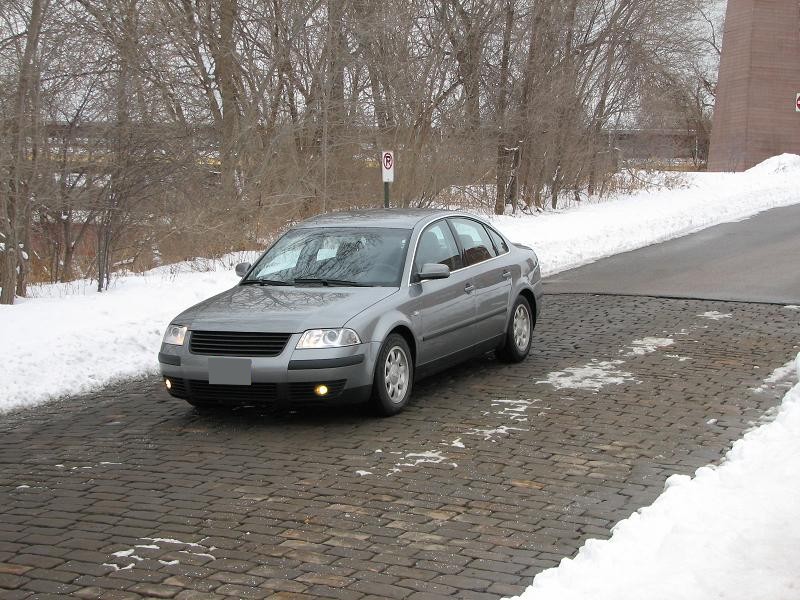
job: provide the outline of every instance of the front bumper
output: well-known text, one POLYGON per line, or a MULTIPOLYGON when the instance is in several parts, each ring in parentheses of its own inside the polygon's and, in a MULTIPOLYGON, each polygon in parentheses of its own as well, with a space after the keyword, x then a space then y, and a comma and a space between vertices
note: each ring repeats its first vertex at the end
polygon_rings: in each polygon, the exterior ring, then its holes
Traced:
POLYGON ((371 386, 351 387, 345 389, 348 380, 318 381, 311 383, 254 383, 248 386, 212 385, 205 381, 174 378, 164 376, 164 380, 170 383, 168 391, 171 396, 187 400, 197 405, 270 406, 289 407, 349 404, 362 403, 369 399, 371 392, 371 386), (325 385, 329 392, 324 396, 317 395, 314 390, 320 384, 325 385))
POLYGON ((343 348, 306 350, 294 349, 301 334, 293 334, 280 354, 273 357, 241 357, 251 359, 251 386, 209 385, 209 356, 190 353, 188 342, 181 346, 163 344, 158 356, 161 375, 170 381, 169 394, 197 403, 240 404, 273 404, 285 406, 313 404, 353 403, 366 401, 371 393, 375 362, 380 349, 380 342, 369 342, 343 348), (326 385, 330 391, 324 396, 315 395, 314 388, 320 384, 326 385))

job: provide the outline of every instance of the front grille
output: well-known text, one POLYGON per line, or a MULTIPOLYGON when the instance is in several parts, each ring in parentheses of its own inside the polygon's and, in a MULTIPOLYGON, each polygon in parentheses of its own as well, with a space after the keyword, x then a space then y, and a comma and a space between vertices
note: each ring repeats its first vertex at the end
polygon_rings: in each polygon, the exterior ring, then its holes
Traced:
POLYGON ((299 382, 289 384, 289 398, 291 402, 310 402, 308 401, 318 402, 334 398, 340 395, 345 386, 347 380, 336 380, 336 381, 313 383, 299 382), (318 384, 323 384, 327 386, 329 390, 325 396, 321 397, 316 395, 314 391, 318 384))
POLYGON ((191 331, 190 336, 190 352, 196 354, 218 356, 260 356, 271 357, 280 355, 292 334, 288 333, 225 332, 209 331, 191 331))
POLYGON ((205 381, 195 380, 188 381, 191 399, 200 402, 229 403, 235 404, 240 403, 271 403, 277 400, 277 385, 273 383, 255 383, 246 386, 226 385, 212 385, 205 381))

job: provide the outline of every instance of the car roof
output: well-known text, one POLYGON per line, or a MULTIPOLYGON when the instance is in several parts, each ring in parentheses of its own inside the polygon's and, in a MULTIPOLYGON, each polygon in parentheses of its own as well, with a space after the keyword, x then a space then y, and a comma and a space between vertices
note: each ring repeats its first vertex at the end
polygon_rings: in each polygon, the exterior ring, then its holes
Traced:
POLYGON ((348 211, 334 212, 318 215, 299 223, 296 227, 304 228, 311 227, 378 227, 411 229, 421 222, 443 217, 464 214, 454 211, 435 209, 366 209, 348 211))

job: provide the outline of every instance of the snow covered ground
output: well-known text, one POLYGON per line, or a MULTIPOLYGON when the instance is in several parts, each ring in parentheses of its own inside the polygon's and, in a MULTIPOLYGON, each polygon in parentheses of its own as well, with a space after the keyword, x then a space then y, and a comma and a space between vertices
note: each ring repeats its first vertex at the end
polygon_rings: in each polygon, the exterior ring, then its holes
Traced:
POLYGON ((175 315, 185 308, 234 285, 239 281, 231 267, 240 260, 253 260, 255 253, 226 257, 216 262, 203 260, 157 268, 142 275, 133 275, 117 278, 108 292, 99 294, 90 282, 84 281, 35 287, 31 291, 37 297, 21 299, 13 306, 0 306, 0 411, 38 404, 56 397, 90 391, 117 380, 156 372, 158 352, 165 327, 175 315))
POLYGON ((800 155, 784 155, 772 158, 744 173, 696 173, 683 175, 684 187, 649 191, 620 197, 610 202, 592 203, 562 211, 549 212, 534 216, 501 216, 492 218, 493 223, 512 240, 531 245, 540 256, 544 276, 595 261, 601 258, 686 235, 720 223, 743 220, 767 209, 800 203, 800 155))
MULTIPOLYGON (((31 288, 31 298, 21 299, 15 306, 0 306, 0 411, 40 403, 58 396, 87 392, 123 378, 155 372, 161 336, 170 319, 190 305, 232 286, 238 281, 231 268, 238 260, 252 260, 252 256, 230 256, 221 261, 198 260, 188 263, 158 268, 144 274, 117 278, 108 293, 96 294, 90 282, 36 286, 31 288)), ((513 240, 535 247, 546 275, 618 253, 687 234, 715 224, 743 219, 770 208, 800 203, 800 156, 784 155, 769 160, 746 173, 734 174, 705 173, 684 175, 684 184, 677 189, 645 191, 599 203, 589 203, 563 211, 531 216, 495 216, 494 224, 513 240)))
MULTIPOLYGON (((559 566, 540 573, 518 600, 673 600, 706 600, 712 598, 731 600, 797 600, 800 596, 800 577, 797 567, 797 551, 800 546, 800 412, 800 387, 799 383, 786 395, 775 419, 748 433, 734 444, 720 467, 701 467, 693 478, 675 475, 667 480, 665 492, 650 506, 640 510, 615 526, 610 540, 588 540, 573 559, 563 559, 559 566)), ((800 379, 800 354, 793 365, 800 379)))

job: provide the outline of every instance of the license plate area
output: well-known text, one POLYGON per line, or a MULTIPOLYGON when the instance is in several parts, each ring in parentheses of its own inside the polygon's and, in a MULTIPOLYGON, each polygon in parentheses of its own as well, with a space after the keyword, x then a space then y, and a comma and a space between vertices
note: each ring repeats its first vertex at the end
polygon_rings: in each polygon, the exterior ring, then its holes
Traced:
POLYGON ((251 359, 220 357, 209 357, 208 362, 209 384, 214 385, 232 385, 249 386, 252 382, 252 363, 251 359))

